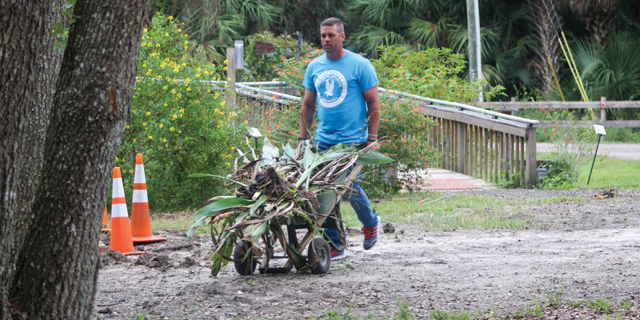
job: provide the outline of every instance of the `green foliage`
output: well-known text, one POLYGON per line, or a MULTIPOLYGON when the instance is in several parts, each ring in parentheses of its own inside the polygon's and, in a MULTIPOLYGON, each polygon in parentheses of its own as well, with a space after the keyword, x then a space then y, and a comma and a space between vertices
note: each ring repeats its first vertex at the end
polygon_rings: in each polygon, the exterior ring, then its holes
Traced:
POLYGON ((242 132, 236 122, 237 113, 226 105, 224 98, 211 82, 220 78, 224 72, 222 67, 200 62, 189 55, 187 36, 174 20, 157 14, 143 36, 138 73, 130 120, 124 135, 115 165, 123 168, 123 176, 127 191, 131 191, 136 153, 144 155, 150 208, 154 210, 175 210, 200 206, 210 191, 223 188, 222 180, 202 179, 196 182, 185 178, 192 173, 205 171, 223 175, 229 171, 233 148, 242 132))
MULTIPOLYGON (((584 127, 580 128, 573 125, 570 121, 568 127, 561 127, 556 124, 550 128, 543 128, 537 132, 546 140, 553 144, 550 155, 540 166, 547 169, 547 173, 545 179, 540 187, 546 189, 566 189, 571 187, 581 173, 586 167, 595 147, 594 144, 597 138, 590 127, 584 127)), ((542 109, 548 120, 552 121, 571 120, 575 120, 574 116, 566 110, 557 110, 549 111, 542 109)))
POLYGON ((599 298, 594 300, 595 301, 591 301, 587 304, 599 312, 602 313, 608 314, 612 312, 614 307, 614 302, 606 298, 602 297, 599 298))
MULTIPOLYGON (((252 80, 263 81, 268 81, 272 79, 280 77, 283 60, 298 56, 298 40, 294 35, 280 36, 276 36, 272 33, 268 31, 267 31, 247 37, 249 43, 244 51, 245 55, 245 71, 252 80), (273 52, 258 55, 256 49, 256 43, 257 41, 274 43, 275 48, 273 52)), ((308 42, 302 42, 302 54, 304 55, 315 50, 308 42)))
MULTIPOLYGON (((451 49, 443 48, 429 48, 420 52, 404 53, 402 49, 393 46, 379 48, 381 52, 381 58, 373 61, 382 87, 426 97, 454 102, 467 103, 476 100, 485 83, 482 81, 478 81, 472 85, 466 80, 458 76, 464 69, 466 63, 463 55, 454 53, 451 49)), ((504 88, 498 85, 482 93, 487 101, 501 94, 504 88)))

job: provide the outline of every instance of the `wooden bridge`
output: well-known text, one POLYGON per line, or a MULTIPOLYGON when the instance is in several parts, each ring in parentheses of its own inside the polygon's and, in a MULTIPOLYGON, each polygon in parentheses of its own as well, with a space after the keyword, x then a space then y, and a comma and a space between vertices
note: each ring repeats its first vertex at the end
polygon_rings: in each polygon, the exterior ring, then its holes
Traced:
MULTIPOLYGON (((428 98, 380 88, 381 92, 416 101, 421 101, 419 112, 432 118, 438 124, 430 130, 428 135, 429 143, 441 153, 441 158, 432 163, 433 166, 465 174, 491 182, 507 181, 530 188, 535 186, 537 179, 536 128, 547 127, 557 124, 563 126, 568 124, 560 122, 553 123, 516 117, 511 114, 519 109, 545 107, 549 109, 560 108, 598 108, 601 114, 600 121, 584 122, 572 122, 573 125, 590 126, 594 123, 600 123, 608 127, 640 127, 640 121, 606 121, 606 110, 617 107, 623 108, 640 107, 639 102, 606 102, 606 98, 596 103, 577 102, 573 104, 549 102, 501 103, 486 103, 480 105, 491 106, 498 110, 493 111, 462 104, 428 98)), ((301 101, 294 92, 284 93, 284 89, 291 89, 288 84, 275 81, 259 83, 237 83, 236 92, 256 98, 279 104, 289 104, 293 101, 301 101)), ((260 110, 253 110, 251 117, 260 117, 264 115, 260 110)))

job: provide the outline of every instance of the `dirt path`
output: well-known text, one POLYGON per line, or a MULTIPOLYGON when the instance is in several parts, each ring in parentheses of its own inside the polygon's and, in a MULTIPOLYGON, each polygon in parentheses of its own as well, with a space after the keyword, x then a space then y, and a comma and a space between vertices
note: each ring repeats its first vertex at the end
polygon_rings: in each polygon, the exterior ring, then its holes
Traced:
POLYGON ((506 197, 514 199, 549 198, 556 196, 582 197, 585 201, 534 205, 513 208, 515 213, 533 212, 535 229, 516 231, 509 230, 425 232, 421 224, 397 225, 395 234, 384 234, 374 250, 364 251, 361 247, 362 234, 351 231, 348 258, 339 262, 351 266, 322 275, 299 274, 238 276, 231 265, 223 268, 218 277, 212 279, 206 267, 201 270, 211 246, 208 237, 187 238, 169 233, 170 243, 156 244, 155 248, 194 242, 193 247, 167 253, 168 261, 157 259, 158 269, 134 264, 135 258, 106 266, 101 270, 94 314, 105 319, 132 319, 137 312, 146 314, 152 319, 206 319, 305 318, 324 315, 328 309, 359 316, 391 317, 399 312, 398 299, 408 305, 411 314, 419 318, 427 318, 432 310, 469 310, 475 315, 496 313, 506 314, 525 309, 534 300, 545 302, 556 293, 561 292, 563 301, 606 297, 618 301, 629 299, 637 311, 640 294, 640 191, 620 191, 614 200, 594 200, 592 191, 488 190, 478 191, 488 196, 506 197), (189 264, 183 257, 192 257, 197 265, 180 268, 180 263, 189 264))

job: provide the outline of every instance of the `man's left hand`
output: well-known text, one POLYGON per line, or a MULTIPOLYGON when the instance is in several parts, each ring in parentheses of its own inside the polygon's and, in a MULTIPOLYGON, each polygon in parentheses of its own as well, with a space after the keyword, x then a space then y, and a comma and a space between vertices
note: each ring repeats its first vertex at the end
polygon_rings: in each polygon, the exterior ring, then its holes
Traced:
POLYGON ((373 142, 374 141, 367 141, 367 146, 374 144, 373 145, 371 148, 371 150, 379 151, 379 145, 377 141, 373 142))

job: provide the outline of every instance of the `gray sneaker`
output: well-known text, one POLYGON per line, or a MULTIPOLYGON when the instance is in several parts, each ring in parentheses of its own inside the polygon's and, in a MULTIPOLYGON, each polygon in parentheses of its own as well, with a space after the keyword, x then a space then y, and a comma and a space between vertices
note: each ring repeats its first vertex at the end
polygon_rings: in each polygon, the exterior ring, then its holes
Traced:
POLYGON ((363 242, 363 246, 365 250, 368 250, 372 248, 376 243, 378 239, 378 229, 380 229, 381 224, 381 220, 379 216, 378 215, 377 220, 378 222, 376 226, 372 227, 368 227, 364 226, 363 225, 362 230, 365 236, 365 238, 363 242))
POLYGON ((332 248, 334 247, 330 247, 331 260, 334 261, 334 260, 338 260, 345 259, 346 257, 346 255, 345 250, 338 251, 334 249, 332 248))

